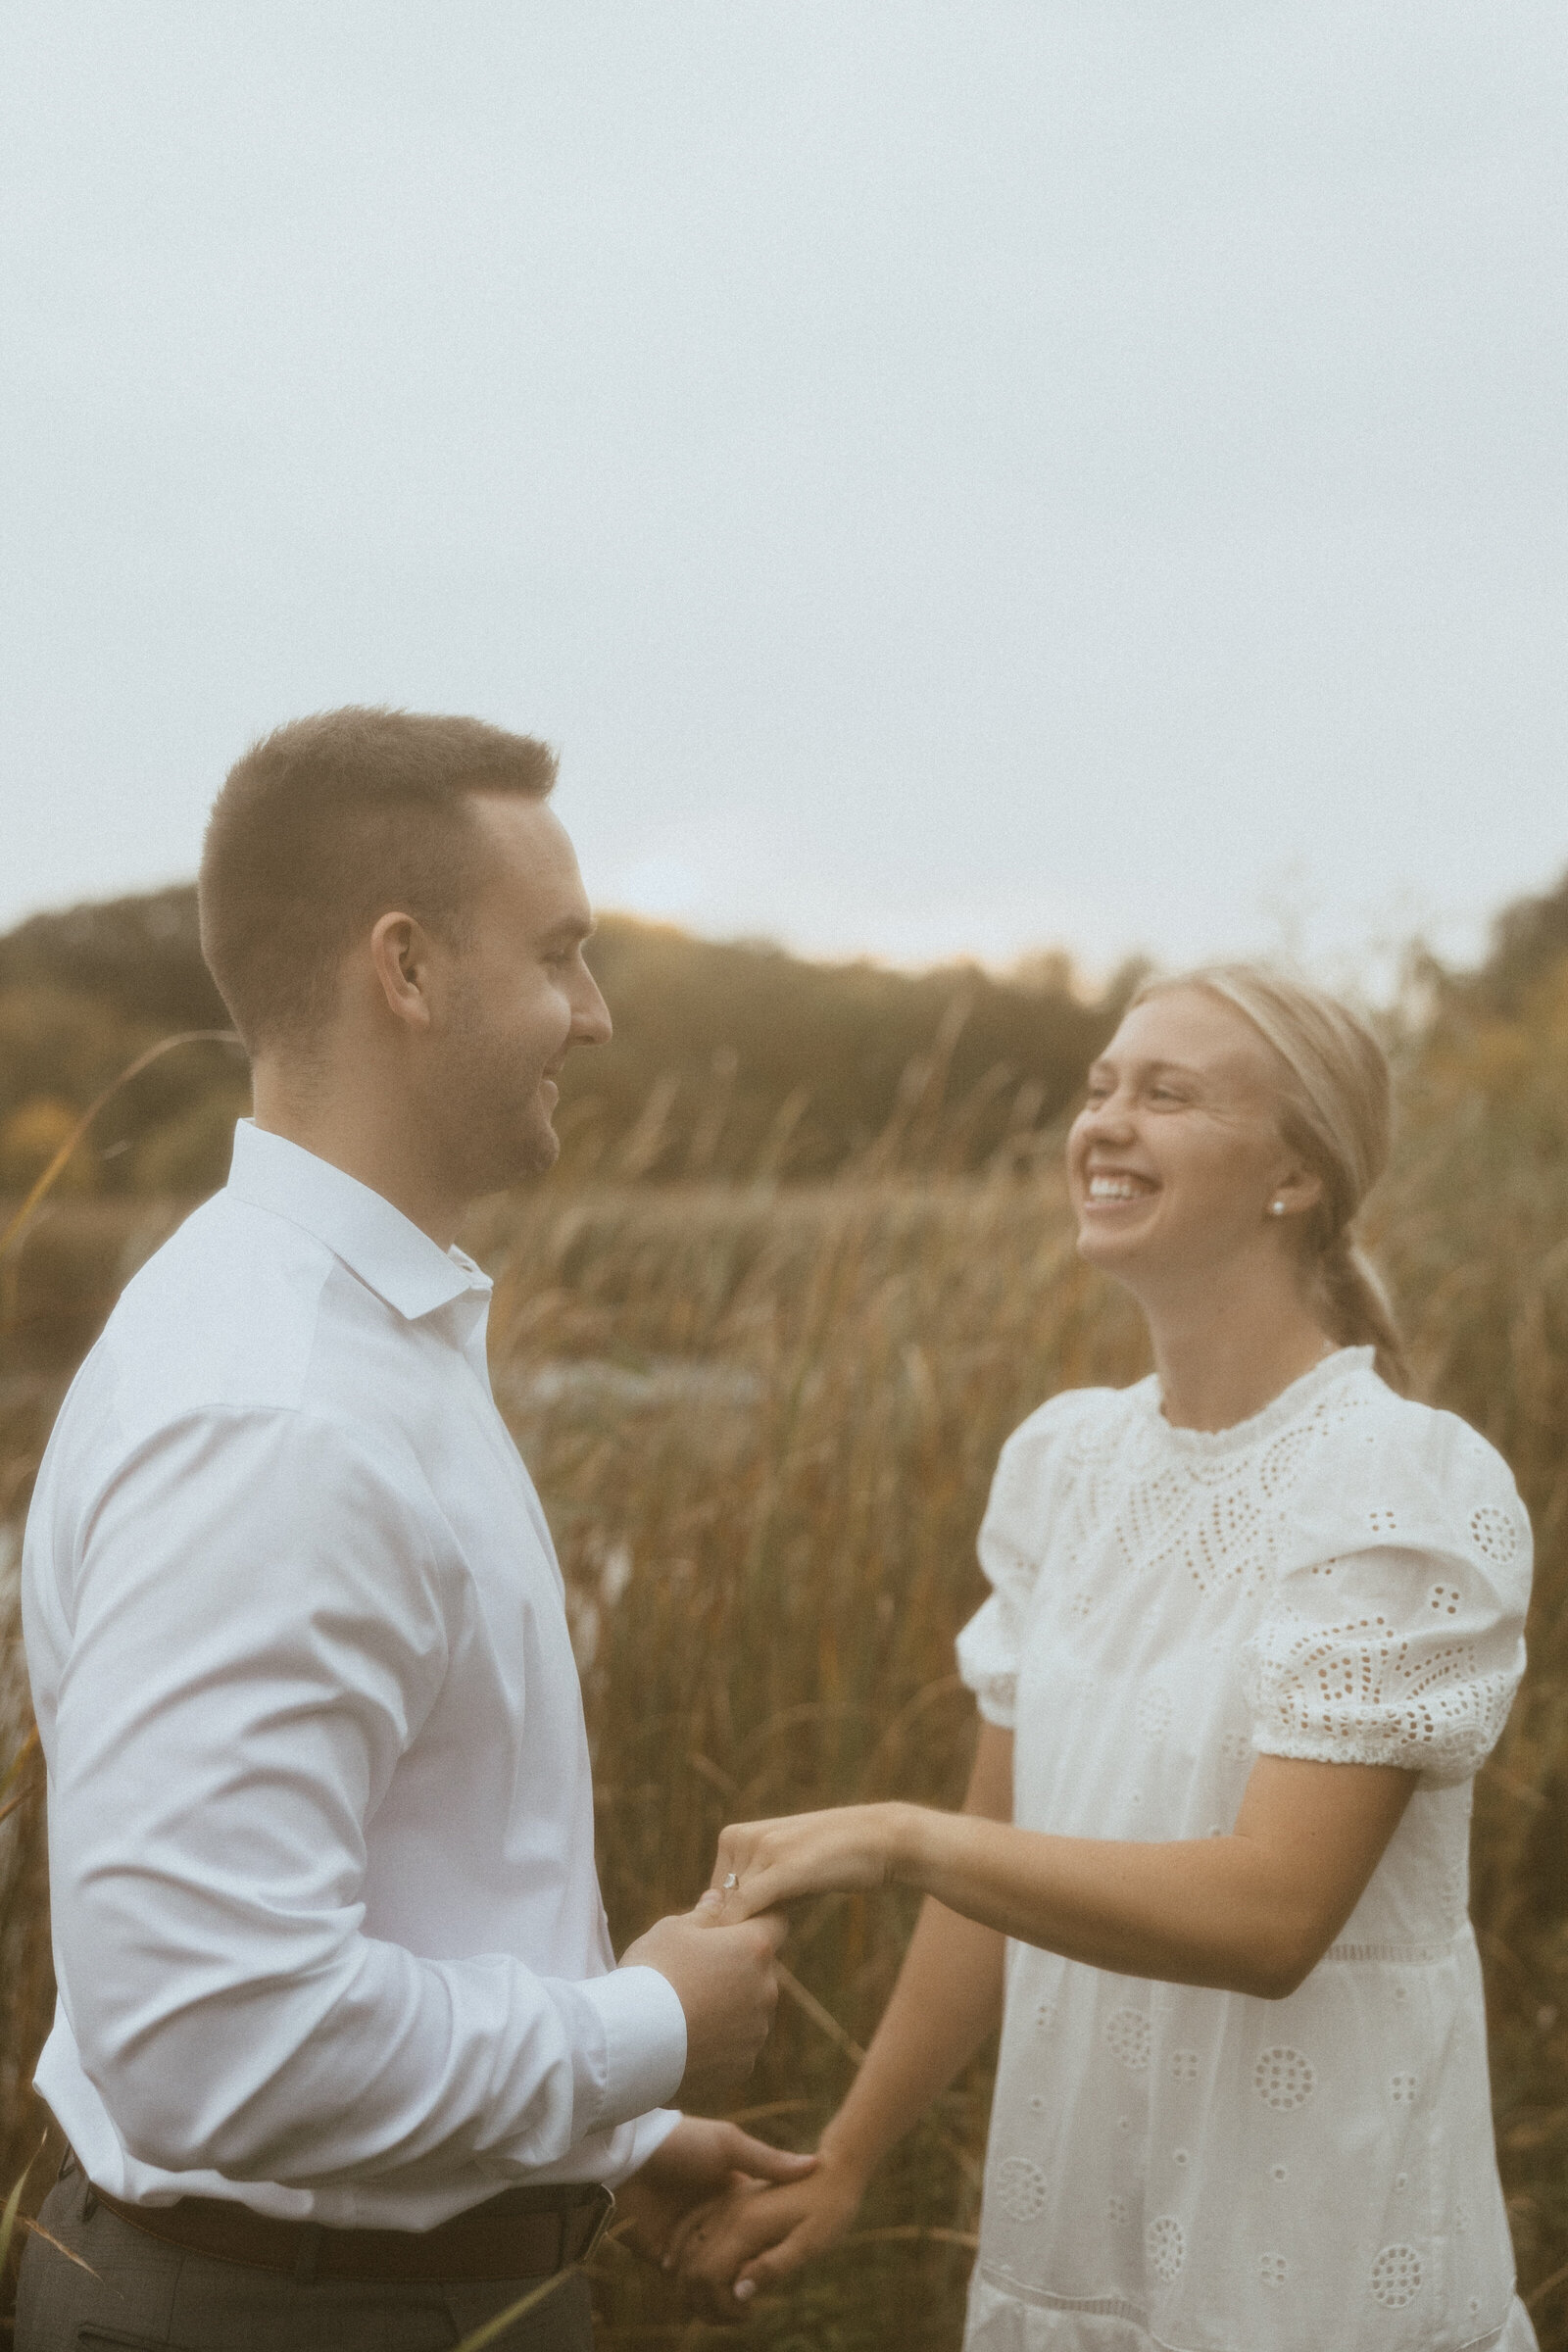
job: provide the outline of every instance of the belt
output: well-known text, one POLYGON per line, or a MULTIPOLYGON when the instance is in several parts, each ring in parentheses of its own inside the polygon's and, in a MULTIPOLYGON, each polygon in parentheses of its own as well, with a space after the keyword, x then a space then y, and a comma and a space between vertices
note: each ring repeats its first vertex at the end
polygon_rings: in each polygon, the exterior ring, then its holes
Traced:
POLYGON ((88 2195, 140 2232, 209 2258, 285 2273, 301 2283, 334 2278, 391 2282, 514 2280, 548 2276, 590 2258, 615 2207, 612 2191, 600 2184, 569 2184, 562 2187, 511 2188, 426 2231, 339 2228, 274 2219, 228 2200, 188 2195, 165 2207, 128 2204, 93 2186, 88 2195))

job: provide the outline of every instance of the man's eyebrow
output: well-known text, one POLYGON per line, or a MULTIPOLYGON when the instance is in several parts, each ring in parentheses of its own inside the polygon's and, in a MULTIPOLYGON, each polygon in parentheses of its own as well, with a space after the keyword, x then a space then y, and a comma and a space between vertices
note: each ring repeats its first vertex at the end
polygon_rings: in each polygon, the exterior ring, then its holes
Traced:
POLYGON ((572 914, 562 917, 544 933, 544 944, 585 942, 595 934, 596 925, 592 916, 572 914))

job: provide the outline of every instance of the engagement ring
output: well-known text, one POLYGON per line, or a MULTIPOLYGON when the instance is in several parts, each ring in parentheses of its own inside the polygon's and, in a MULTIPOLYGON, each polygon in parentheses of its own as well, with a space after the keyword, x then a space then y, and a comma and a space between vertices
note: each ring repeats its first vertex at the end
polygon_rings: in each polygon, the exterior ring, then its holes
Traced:
POLYGON ((726 1875, 722 1883, 723 1891, 733 1890, 738 1885, 738 1875, 732 1871, 726 1875))

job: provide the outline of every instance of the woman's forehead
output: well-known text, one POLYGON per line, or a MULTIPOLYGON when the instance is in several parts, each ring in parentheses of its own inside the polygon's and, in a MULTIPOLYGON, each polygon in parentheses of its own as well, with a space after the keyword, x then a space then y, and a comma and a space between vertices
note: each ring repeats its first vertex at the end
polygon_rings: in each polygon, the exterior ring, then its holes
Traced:
POLYGON ((1109 1062, 1164 1063, 1267 1086, 1274 1076, 1272 1050, 1244 1014, 1205 989, 1180 988, 1159 993, 1129 1008, 1102 1058, 1109 1062))

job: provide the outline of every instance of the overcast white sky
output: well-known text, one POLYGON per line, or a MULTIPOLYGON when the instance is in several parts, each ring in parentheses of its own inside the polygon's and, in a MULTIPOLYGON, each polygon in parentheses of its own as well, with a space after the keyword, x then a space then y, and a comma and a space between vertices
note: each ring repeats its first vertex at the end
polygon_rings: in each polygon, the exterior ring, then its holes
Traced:
POLYGON ((352 699, 473 710, 559 742, 565 815, 596 898, 710 930, 906 960, 1065 943, 1096 970, 1135 948, 1169 957, 1270 944, 1284 914, 1321 960, 1422 922, 1463 951, 1500 901, 1550 884, 1568 859, 1566 11, 1559 0, 890 0, 442 1, 9 0, 0 36, 7 504, 0 738, 6 805, 0 917, 192 872, 207 801, 246 740, 288 714, 352 699))

